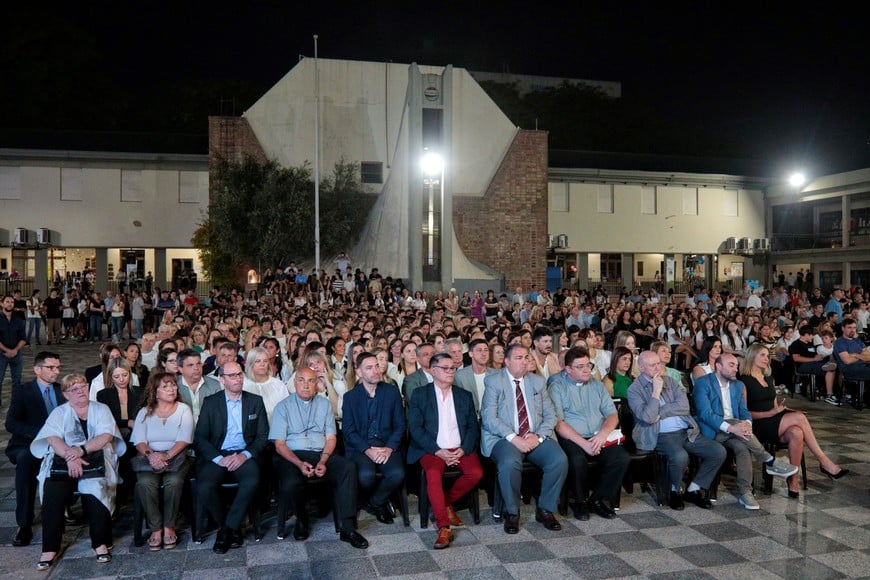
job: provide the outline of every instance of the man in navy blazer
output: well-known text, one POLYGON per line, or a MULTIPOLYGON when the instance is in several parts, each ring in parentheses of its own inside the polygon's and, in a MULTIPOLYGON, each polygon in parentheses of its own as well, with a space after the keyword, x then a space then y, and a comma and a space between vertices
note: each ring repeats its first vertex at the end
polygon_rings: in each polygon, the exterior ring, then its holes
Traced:
POLYGON ((12 541, 14 547, 28 546, 32 538, 32 528, 34 517, 34 506, 37 488, 36 478, 42 462, 30 453, 30 444, 46 421, 50 411, 66 401, 57 380, 61 370, 60 355, 42 350, 35 356, 33 369, 37 379, 18 385, 12 392, 11 403, 6 417, 5 426, 11 437, 6 449, 6 455, 16 468, 15 482, 16 494, 16 518, 18 529, 12 541))
POLYGON ((562 527, 553 514, 567 474, 568 465, 565 453, 553 437, 556 420, 555 409, 547 392, 545 380, 537 374, 527 374, 530 358, 529 349, 518 342, 506 348, 504 369, 485 378, 485 388, 481 409, 482 431, 481 452, 496 464, 497 476, 505 507, 504 528, 507 534, 519 533, 519 502, 523 460, 527 459, 543 470, 541 493, 536 511, 536 519, 548 529, 556 531, 562 527))
POLYGON ((453 508, 453 503, 474 489, 482 477, 482 469, 476 450, 480 435, 477 417, 471 394, 462 388, 453 388, 454 366, 451 354, 439 353, 431 358, 430 369, 435 382, 414 391, 408 411, 408 419, 410 439, 407 460, 409 464, 419 461, 426 474, 427 491, 439 531, 434 545, 435 549, 447 548, 454 537, 450 526, 460 527, 464 525, 453 508), (457 467, 462 473, 445 498, 442 479, 447 466, 457 467))
POLYGON ((222 554, 232 547, 240 547, 242 542, 241 527, 250 502, 254 500, 260 482, 260 470, 256 458, 267 444, 269 429, 264 403, 260 396, 242 391, 245 375, 237 362, 229 362, 220 367, 220 380, 224 390, 207 397, 204 401, 196 427, 194 439, 198 460, 198 488, 200 499, 221 527, 213 548, 215 552, 222 554), (219 498, 219 487, 225 480, 236 481, 240 486, 228 511, 219 498))
POLYGON ((390 496, 403 482, 405 473, 403 460, 400 449, 406 428, 406 421, 400 392, 396 387, 382 381, 382 376, 377 359, 374 354, 363 352, 356 358, 356 371, 360 384, 344 395, 342 407, 342 426, 346 456, 357 465, 359 485, 371 494, 364 508, 375 515, 380 523, 392 523, 393 519, 387 504, 390 496), (378 484, 376 477, 378 469, 382 474, 382 480, 378 484))
POLYGON ((795 474, 799 469, 783 459, 777 460, 767 452, 753 433, 751 416, 747 408, 744 396, 745 385, 737 379, 738 363, 734 354, 722 353, 716 361, 714 371, 697 380, 692 393, 695 404, 696 419, 703 434, 719 442, 734 452, 737 469, 738 501, 748 510, 758 510, 760 507, 752 492, 753 457, 764 464, 768 474, 785 477, 795 474))

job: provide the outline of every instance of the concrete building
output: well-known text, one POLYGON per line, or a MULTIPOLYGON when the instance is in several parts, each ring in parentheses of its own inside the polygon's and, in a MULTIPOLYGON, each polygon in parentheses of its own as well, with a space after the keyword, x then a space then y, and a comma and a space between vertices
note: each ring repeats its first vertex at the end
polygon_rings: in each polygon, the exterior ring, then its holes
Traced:
POLYGON ((870 168, 819 177, 798 188, 783 184, 767 189, 767 229, 770 233, 772 251, 770 256, 771 272, 782 272, 787 278, 792 274, 812 272, 813 283, 827 292, 835 286, 861 285, 866 288, 870 282, 870 260, 867 255, 870 250, 870 168))
POLYGON ((98 289, 104 289, 120 270, 130 273, 130 279, 152 272, 156 286, 167 287, 175 269, 199 270, 199 258, 191 243, 193 231, 208 211, 208 184, 207 155, 198 155, 42 150, 0 149, 0 271, 10 274, 15 271, 41 289, 57 274, 95 269, 98 289))

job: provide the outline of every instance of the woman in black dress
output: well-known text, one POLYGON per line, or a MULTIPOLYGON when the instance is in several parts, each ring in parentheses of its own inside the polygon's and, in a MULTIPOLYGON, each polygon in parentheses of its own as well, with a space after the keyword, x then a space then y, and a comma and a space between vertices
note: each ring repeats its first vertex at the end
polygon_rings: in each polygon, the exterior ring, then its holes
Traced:
MULTIPOLYGON (((753 419, 753 432, 761 442, 782 441, 788 444, 790 464, 800 465, 804 444, 819 462, 822 473, 837 480, 849 472, 841 468, 826 456, 819 446, 812 429, 804 413, 786 407, 783 401, 777 400, 776 391, 770 376, 770 355, 767 347, 756 342, 749 347, 741 367, 741 378, 746 388, 747 406, 753 419)), ((799 497, 798 486, 798 475, 788 477, 789 497, 795 498, 799 497)))

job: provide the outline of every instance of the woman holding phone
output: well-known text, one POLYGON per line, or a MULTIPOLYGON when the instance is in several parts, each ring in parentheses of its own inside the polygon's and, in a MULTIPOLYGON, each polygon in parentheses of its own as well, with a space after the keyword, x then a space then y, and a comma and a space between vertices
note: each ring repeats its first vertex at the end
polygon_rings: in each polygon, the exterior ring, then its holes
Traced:
MULTIPOLYGON (((850 471, 840 467, 825 455, 818 444, 812 429, 804 413, 786 407, 783 400, 777 399, 776 390, 771 377, 769 349, 758 342, 750 346, 741 366, 741 378, 746 388, 747 407, 753 419, 753 432, 761 442, 780 441, 787 443, 790 463, 800 465, 805 445, 819 462, 822 473, 833 479, 839 479, 850 471)), ((798 475, 793 475, 787 479, 789 498, 799 498, 798 475)))

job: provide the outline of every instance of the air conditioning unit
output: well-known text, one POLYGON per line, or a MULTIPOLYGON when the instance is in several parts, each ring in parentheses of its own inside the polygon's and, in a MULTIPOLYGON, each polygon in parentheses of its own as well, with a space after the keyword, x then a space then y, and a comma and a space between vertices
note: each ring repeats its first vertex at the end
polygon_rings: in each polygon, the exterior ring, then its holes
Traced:
POLYGON ((568 244, 567 235, 563 234, 561 234, 557 236, 557 247, 561 248, 563 249, 568 247, 568 244))
POLYGON ((725 240, 724 247, 724 253, 733 254, 737 251, 737 239, 734 237, 730 237, 725 240))
POLYGON ((547 248, 550 249, 557 247, 558 239, 557 235, 552 234, 548 234, 548 241, 547 248))
POLYGON ((42 245, 51 245, 51 231, 46 228, 39 228, 36 233, 37 233, 37 244, 42 245))
POLYGON ((25 246, 29 244, 30 240, 29 235, 29 231, 25 228, 15 228, 14 232, 13 245, 21 246, 25 246))
POLYGON ((736 249, 737 253, 749 255, 753 254, 754 249, 753 242, 751 238, 746 237, 738 239, 736 245, 736 249))
POLYGON ((766 238, 760 238, 754 240, 754 251, 757 253, 769 253, 771 249, 770 239, 766 238))

